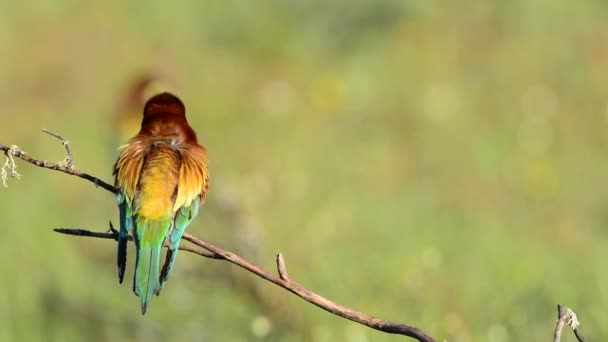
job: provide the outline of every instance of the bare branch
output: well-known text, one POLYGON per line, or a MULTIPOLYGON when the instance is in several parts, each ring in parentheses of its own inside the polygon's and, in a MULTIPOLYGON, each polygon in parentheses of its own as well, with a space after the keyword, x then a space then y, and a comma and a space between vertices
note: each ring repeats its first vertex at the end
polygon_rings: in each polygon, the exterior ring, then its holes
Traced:
POLYGON ((578 328, 573 330, 575 335, 579 342, 587 342, 578 328))
POLYGON ((560 342, 561 340, 561 336, 563 328, 565 324, 566 318, 565 311, 561 305, 558 305, 558 318, 555 331, 554 336, 553 342, 560 342))
MULTIPOLYGON (((73 168, 71 169, 67 166, 42 160, 35 159, 28 156, 26 152, 14 145, 10 146, 0 144, 0 151, 3 151, 8 159, 11 160, 14 156, 36 166, 65 173, 85 179, 91 182, 97 186, 115 194, 119 191, 114 187, 98 178, 73 168)), ((20 174, 13 174, 15 168, 14 161, 12 161, 12 167, 8 166, 11 172, 11 176, 19 178, 20 174)))
MULTIPOLYGON (((331 313, 380 331, 392 334, 396 334, 408 336, 423 342, 438 342, 425 332, 415 327, 406 324, 388 321, 377 318, 336 303, 313 292, 287 277, 285 265, 281 254, 279 253, 277 257, 277 266, 279 274, 283 273, 283 277, 277 277, 248 261, 233 253, 210 244, 192 235, 185 233, 182 238, 192 243, 195 245, 213 253, 210 255, 203 255, 201 256, 224 260, 236 265, 262 278, 291 292, 297 296, 331 313)), ((81 229, 74 229, 56 228, 55 231, 64 234, 107 239, 116 239, 116 233, 112 232, 108 233, 93 232, 81 229)), ((180 249, 200 255, 198 251, 180 245, 180 249)))
MULTIPOLYGON (((109 232, 93 232, 86 230, 81 229, 61 228, 57 228, 53 229, 54 231, 62 234, 78 236, 87 237, 91 237, 105 239, 110 239, 118 241, 118 232, 111 227, 109 232)), ((194 248, 193 247, 180 245, 178 250, 183 250, 192 253, 196 254, 203 257, 214 259, 223 259, 223 257, 214 253, 194 248)), ((128 236, 128 241, 133 241, 132 236, 128 236)), ((167 241, 163 247, 168 248, 169 244, 167 241)))
POLYGON ((67 140, 57 133, 54 132, 46 129, 43 129, 43 133, 44 132, 52 136, 57 138, 61 141, 63 145, 66 150, 67 154, 64 160, 58 163, 61 165, 65 166, 69 169, 67 170, 73 171, 75 167, 74 166, 74 162, 73 155, 69 141, 67 140))
POLYGON ((576 337, 579 342, 586 342, 582 334, 578 328, 580 324, 575 313, 569 308, 558 304, 558 318, 554 335, 554 342, 560 342, 563 328, 566 323, 572 329, 576 337))

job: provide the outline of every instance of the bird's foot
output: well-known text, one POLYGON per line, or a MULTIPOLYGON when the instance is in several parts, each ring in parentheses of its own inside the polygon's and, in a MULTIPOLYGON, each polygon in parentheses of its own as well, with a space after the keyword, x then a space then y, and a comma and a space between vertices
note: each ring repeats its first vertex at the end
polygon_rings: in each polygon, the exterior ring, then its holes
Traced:
POLYGON ((119 233, 113 226, 112 221, 109 221, 109 230, 106 232, 112 233, 114 237, 115 240, 118 241, 119 233))

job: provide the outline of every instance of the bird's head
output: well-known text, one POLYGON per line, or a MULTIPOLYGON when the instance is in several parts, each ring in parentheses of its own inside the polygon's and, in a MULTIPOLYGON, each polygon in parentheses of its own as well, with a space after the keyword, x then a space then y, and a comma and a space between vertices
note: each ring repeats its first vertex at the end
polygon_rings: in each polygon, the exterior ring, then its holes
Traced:
POLYGON ((149 117, 159 116, 174 116, 185 117, 185 107, 181 100, 176 96, 172 94, 167 92, 163 92, 152 97, 147 101, 144 107, 144 120, 149 117))
POLYGON ((151 136, 157 139, 168 140, 182 142, 196 142, 196 136, 194 132, 187 122, 185 115, 185 106, 178 97, 167 92, 163 92, 154 96, 147 101, 144 107, 143 119, 140 134, 151 136))

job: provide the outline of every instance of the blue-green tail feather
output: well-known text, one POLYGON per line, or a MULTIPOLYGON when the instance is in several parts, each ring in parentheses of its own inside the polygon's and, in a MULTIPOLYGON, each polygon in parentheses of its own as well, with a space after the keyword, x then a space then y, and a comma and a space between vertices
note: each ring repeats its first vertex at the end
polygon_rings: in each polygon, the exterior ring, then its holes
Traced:
POLYGON ((132 216, 131 209, 127 203, 123 194, 121 193, 117 196, 117 200, 119 205, 119 210, 120 228, 118 238, 117 264, 118 268, 119 283, 123 283, 125 269, 126 265, 127 249, 128 236, 130 231, 132 230, 132 216))
POLYGON ((157 293, 160 289, 159 277, 158 272, 159 272, 161 247, 143 247, 139 252, 139 262, 137 266, 135 279, 137 292, 140 298, 142 314, 146 314, 147 306, 153 294, 157 293))
POLYGON ((171 225, 170 220, 150 221, 142 219, 137 219, 136 238, 137 251, 136 268, 134 278, 134 291, 140 298, 142 314, 145 314, 149 302, 152 296, 160 291, 161 287, 160 282, 160 257, 162 247, 171 225))

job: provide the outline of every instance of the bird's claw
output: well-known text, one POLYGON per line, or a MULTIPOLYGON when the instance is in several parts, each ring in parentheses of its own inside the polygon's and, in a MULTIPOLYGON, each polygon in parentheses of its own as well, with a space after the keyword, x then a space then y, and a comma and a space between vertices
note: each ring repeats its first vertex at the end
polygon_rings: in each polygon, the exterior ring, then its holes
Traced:
POLYGON ((117 240, 118 240, 119 233, 113 226, 112 222, 110 220, 109 222, 109 230, 106 232, 112 233, 114 235, 114 239, 117 240))

